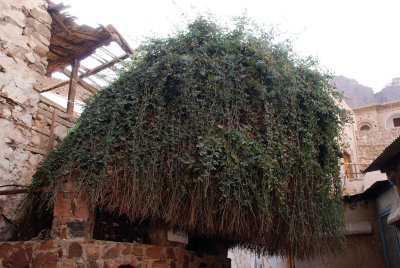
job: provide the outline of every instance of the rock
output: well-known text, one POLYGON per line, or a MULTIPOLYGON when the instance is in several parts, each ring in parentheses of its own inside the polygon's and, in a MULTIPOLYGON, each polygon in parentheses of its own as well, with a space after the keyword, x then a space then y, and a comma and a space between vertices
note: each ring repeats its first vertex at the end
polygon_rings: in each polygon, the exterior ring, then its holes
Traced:
POLYGON ((34 258, 32 267, 57 267, 58 257, 57 253, 55 252, 39 252, 35 258, 34 258))
POLYGON ((86 247, 86 253, 88 258, 90 259, 94 259, 94 260, 99 258, 100 256, 100 247, 95 245, 92 246, 90 245, 86 247))
POLYGON ((83 250, 82 251, 82 246, 77 242, 73 242, 69 245, 68 250, 68 258, 81 257, 83 250))
POLYGON ((43 23, 47 25, 51 25, 52 21, 52 19, 48 12, 44 9, 41 7, 34 7, 30 12, 30 13, 32 16, 34 18, 43 23))
POLYGON ((20 248, 11 255, 3 260, 3 265, 6 267, 13 267, 28 268, 29 266, 28 258, 27 257, 24 250, 20 248))
POLYGON ((12 246, 8 243, 1 243, 0 246, 0 258, 4 258, 9 256, 11 254, 12 250, 12 246))
POLYGON ((67 224, 68 231, 72 238, 73 237, 84 237, 85 235, 85 223, 84 221, 80 221, 76 220, 68 223, 67 224))
POLYGON ((66 127, 62 125, 56 125, 54 129, 54 133, 55 135, 60 137, 63 138, 68 134, 68 130, 67 127, 66 127))
POLYGON ((27 60, 31 63, 34 63, 36 59, 35 58, 33 54, 34 53, 28 52, 30 53, 26 53, 25 56, 27 60))

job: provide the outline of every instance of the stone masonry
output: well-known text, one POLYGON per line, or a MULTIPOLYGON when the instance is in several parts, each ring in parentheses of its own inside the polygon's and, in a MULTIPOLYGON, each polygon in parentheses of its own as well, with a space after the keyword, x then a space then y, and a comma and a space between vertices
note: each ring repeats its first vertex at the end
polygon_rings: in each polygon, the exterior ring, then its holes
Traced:
POLYGON ((62 190, 58 192, 54 206, 52 231, 50 240, 37 240, 14 242, 0 242, 0 267, 28 267, 37 268, 44 267, 73 268, 77 267, 98 268, 139 267, 143 268, 147 267, 151 268, 176 267, 188 268, 195 267, 210 267, 221 268, 230 267, 230 260, 224 255, 206 255, 198 256, 193 252, 184 249, 184 244, 174 243, 154 243, 150 245, 135 243, 116 242, 93 240, 92 234, 94 219, 86 194, 74 195, 73 187, 70 183, 62 190))
POLYGON ((400 135, 400 127, 393 127, 392 118, 395 117, 400 116, 400 101, 386 103, 369 105, 356 108, 353 109, 356 119, 357 125, 356 137, 359 157, 359 161, 369 163, 373 161, 391 142, 400 135), (368 125, 371 129, 362 131, 360 130, 363 125, 368 125))
MULTIPOLYGON (((28 150, 29 146, 33 141, 34 130, 32 130, 40 98, 39 93, 41 79, 46 72, 48 47, 50 43, 51 33, 50 29, 52 20, 47 11, 47 4, 45 0, 0 0, 0 130, 0 185, 11 184, 20 184, 25 185, 29 184, 36 167, 42 158, 40 154, 28 150)), ((1 212, 11 218, 18 196, 1 196, 0 201, 1 212)), ((4 223, 0 220, 0 227, 4 223)))

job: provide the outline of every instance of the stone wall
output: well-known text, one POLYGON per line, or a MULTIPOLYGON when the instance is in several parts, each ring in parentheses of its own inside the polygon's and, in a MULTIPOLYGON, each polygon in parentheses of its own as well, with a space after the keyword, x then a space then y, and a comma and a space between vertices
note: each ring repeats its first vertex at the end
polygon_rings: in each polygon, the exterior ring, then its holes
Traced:
MULTIPOLYGON (((0 0, 0 130, 0 185, 29 185, 37 166, 44 156, 48 145, 52 119, 52 112, 56 108, 56 115, 54 125, 54 140, 53 145, 67 134, 68 128, 72 127, 74 118, 70 118, 63 112, 64 108, 40 95, 40 91, 47 66, 47 55, 50 43, 52 18, 47 11, 47 2, 43 0, 22 0, 16 1, 0 0)), ((22 195, 0 196, 0 212, 8 218, 13 218, 16 205, 22 195)), ((0 216, 0 229, 5 226, 4 218, 0 216)), ((5 239, 4 232, 0 231, 0 239, 5 239)))
POLYGON ((359 161, 368 163, 372 162, 375 158, 381 154, 385 148, 393 142, 396 138, 400 136, 400 129, 385 129, 365 131, 356 131, 357 146, 358 148, 359 161))
POLYGON ((213 255, 202 254, 198 255, 191 251, 185 250, 185 244, 166 241, 166 234, 164 239, 155 239, 151 245, 136 243, 116 242, 96 240, 92 239, 94 220, 94 213, 91 209, 86 193, 74 194, 74 185, 70 183, 57 193, 53 211, 53 221, 50 240, 37 240, 14 242, 6 242, 0 243, 0 267, 60 267, 114 268, 121 267, 147 267, 151 268, 174 267, 190 268, 205 267, 226 268, 231 266, 226 250, 219 254, 213 255))
POLYGON ((201 267, 213 267, 217 268, 230 267, 230 259, 210 255, 198 256, 193 252, 185 250, 180 247, 173 247, 146 245, 142 244, 79 239, 71 239, 65 240, 60 238, 44 241, 6 242, 0 243, 0 267, 48 267, 71 268, 75 267, 100 268, 117 268, 123 265, 131 265, 131 267, 151 268, 174 267, 188 268, 201 267))
POLYGON ((394 128, 389 124, 387 122, 393 115, 400 114, 400 100, 395 102, 392 102, 380 104, 369 105, 353 109, 357 124, 357 129, 356 134, 359 157, 360 162, 370 163, 396 138, 400 135, 400 128, 394 128), (365 124, 372 128, 368 131, 359 131, 361 126, 365 124))

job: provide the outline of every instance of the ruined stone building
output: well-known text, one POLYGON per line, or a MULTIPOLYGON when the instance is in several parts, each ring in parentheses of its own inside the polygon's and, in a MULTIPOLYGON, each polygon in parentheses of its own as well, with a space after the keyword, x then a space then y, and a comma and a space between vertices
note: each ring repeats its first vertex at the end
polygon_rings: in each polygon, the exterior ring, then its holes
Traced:
MULTIPOLYGON (((0 5, 0 66, 0 124, 1 128, 0 137, 0 185, 20 185, 25 186, 29 184, 38 164, 54 145, 67 135, 68 130, 79 116, 73 109, 75 99, 84 101, 99 88, 95 84, 84 82, 83 77, 88 79, 128 57, 131 50, 111 26, 94 29, 87 26, 75 25, 73 17, 61 12, 67 7, 42 0, 16 1, 1 0, 0 5), (56 72, 62 73, 66 76, 71 76, 70 71, 65 68, 73 63, 74 57, 86 58, 95 55, 95 50, 113 42, 119 44, 126 52, 121 56, 108 59, 100 58, 101 64, 97 65, 95 69, 89 69, 82 65, 76 69, 81 78, 75 78, 78 83, 77 88, 72 95, 68 92, 69 80, 63 81, 52 79, 51 75, 56 72), (68 108, 64 107, 48 98, 48 91, 52 91, 64 97, 68 97, 68 108)), ((18 195, 0 196, 0 204, 2 216, 0 226, 4 226, 4 218, 13 218, 13 213, 18 195)))

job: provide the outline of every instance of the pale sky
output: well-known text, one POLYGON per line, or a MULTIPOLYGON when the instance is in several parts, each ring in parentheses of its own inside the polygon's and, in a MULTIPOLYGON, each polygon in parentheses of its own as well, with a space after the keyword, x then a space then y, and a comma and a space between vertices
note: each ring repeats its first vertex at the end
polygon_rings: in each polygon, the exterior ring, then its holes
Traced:
POLYGON ((77 17, 77 22, 95 27, 99 24, 113 24, 129 42, 134 49, 147 36, 166 36, 174 33, 177 25, 182 27, 197 16, 210 13, 222 23, 229 22, 229 17, 242 15, 246 11, 249 18, 268 29, 268 25, 278 25, 284 36, 294 40, 294 49, 303 56, 318 56, 321 66, 337 75, 342 75, 355 79, 360 83, 366 86, 372 87, 375 92, 379 91, 395 77, 400 77, 400 0, 363 1, 355 0, 337 0, 333 1, 317 0, 257 0, 143 0, 139 1, 119 0, 98 0, 94 1, 84 0, 52 0, 57 3, 61 2, 71 5, 69 13, 77 17))

